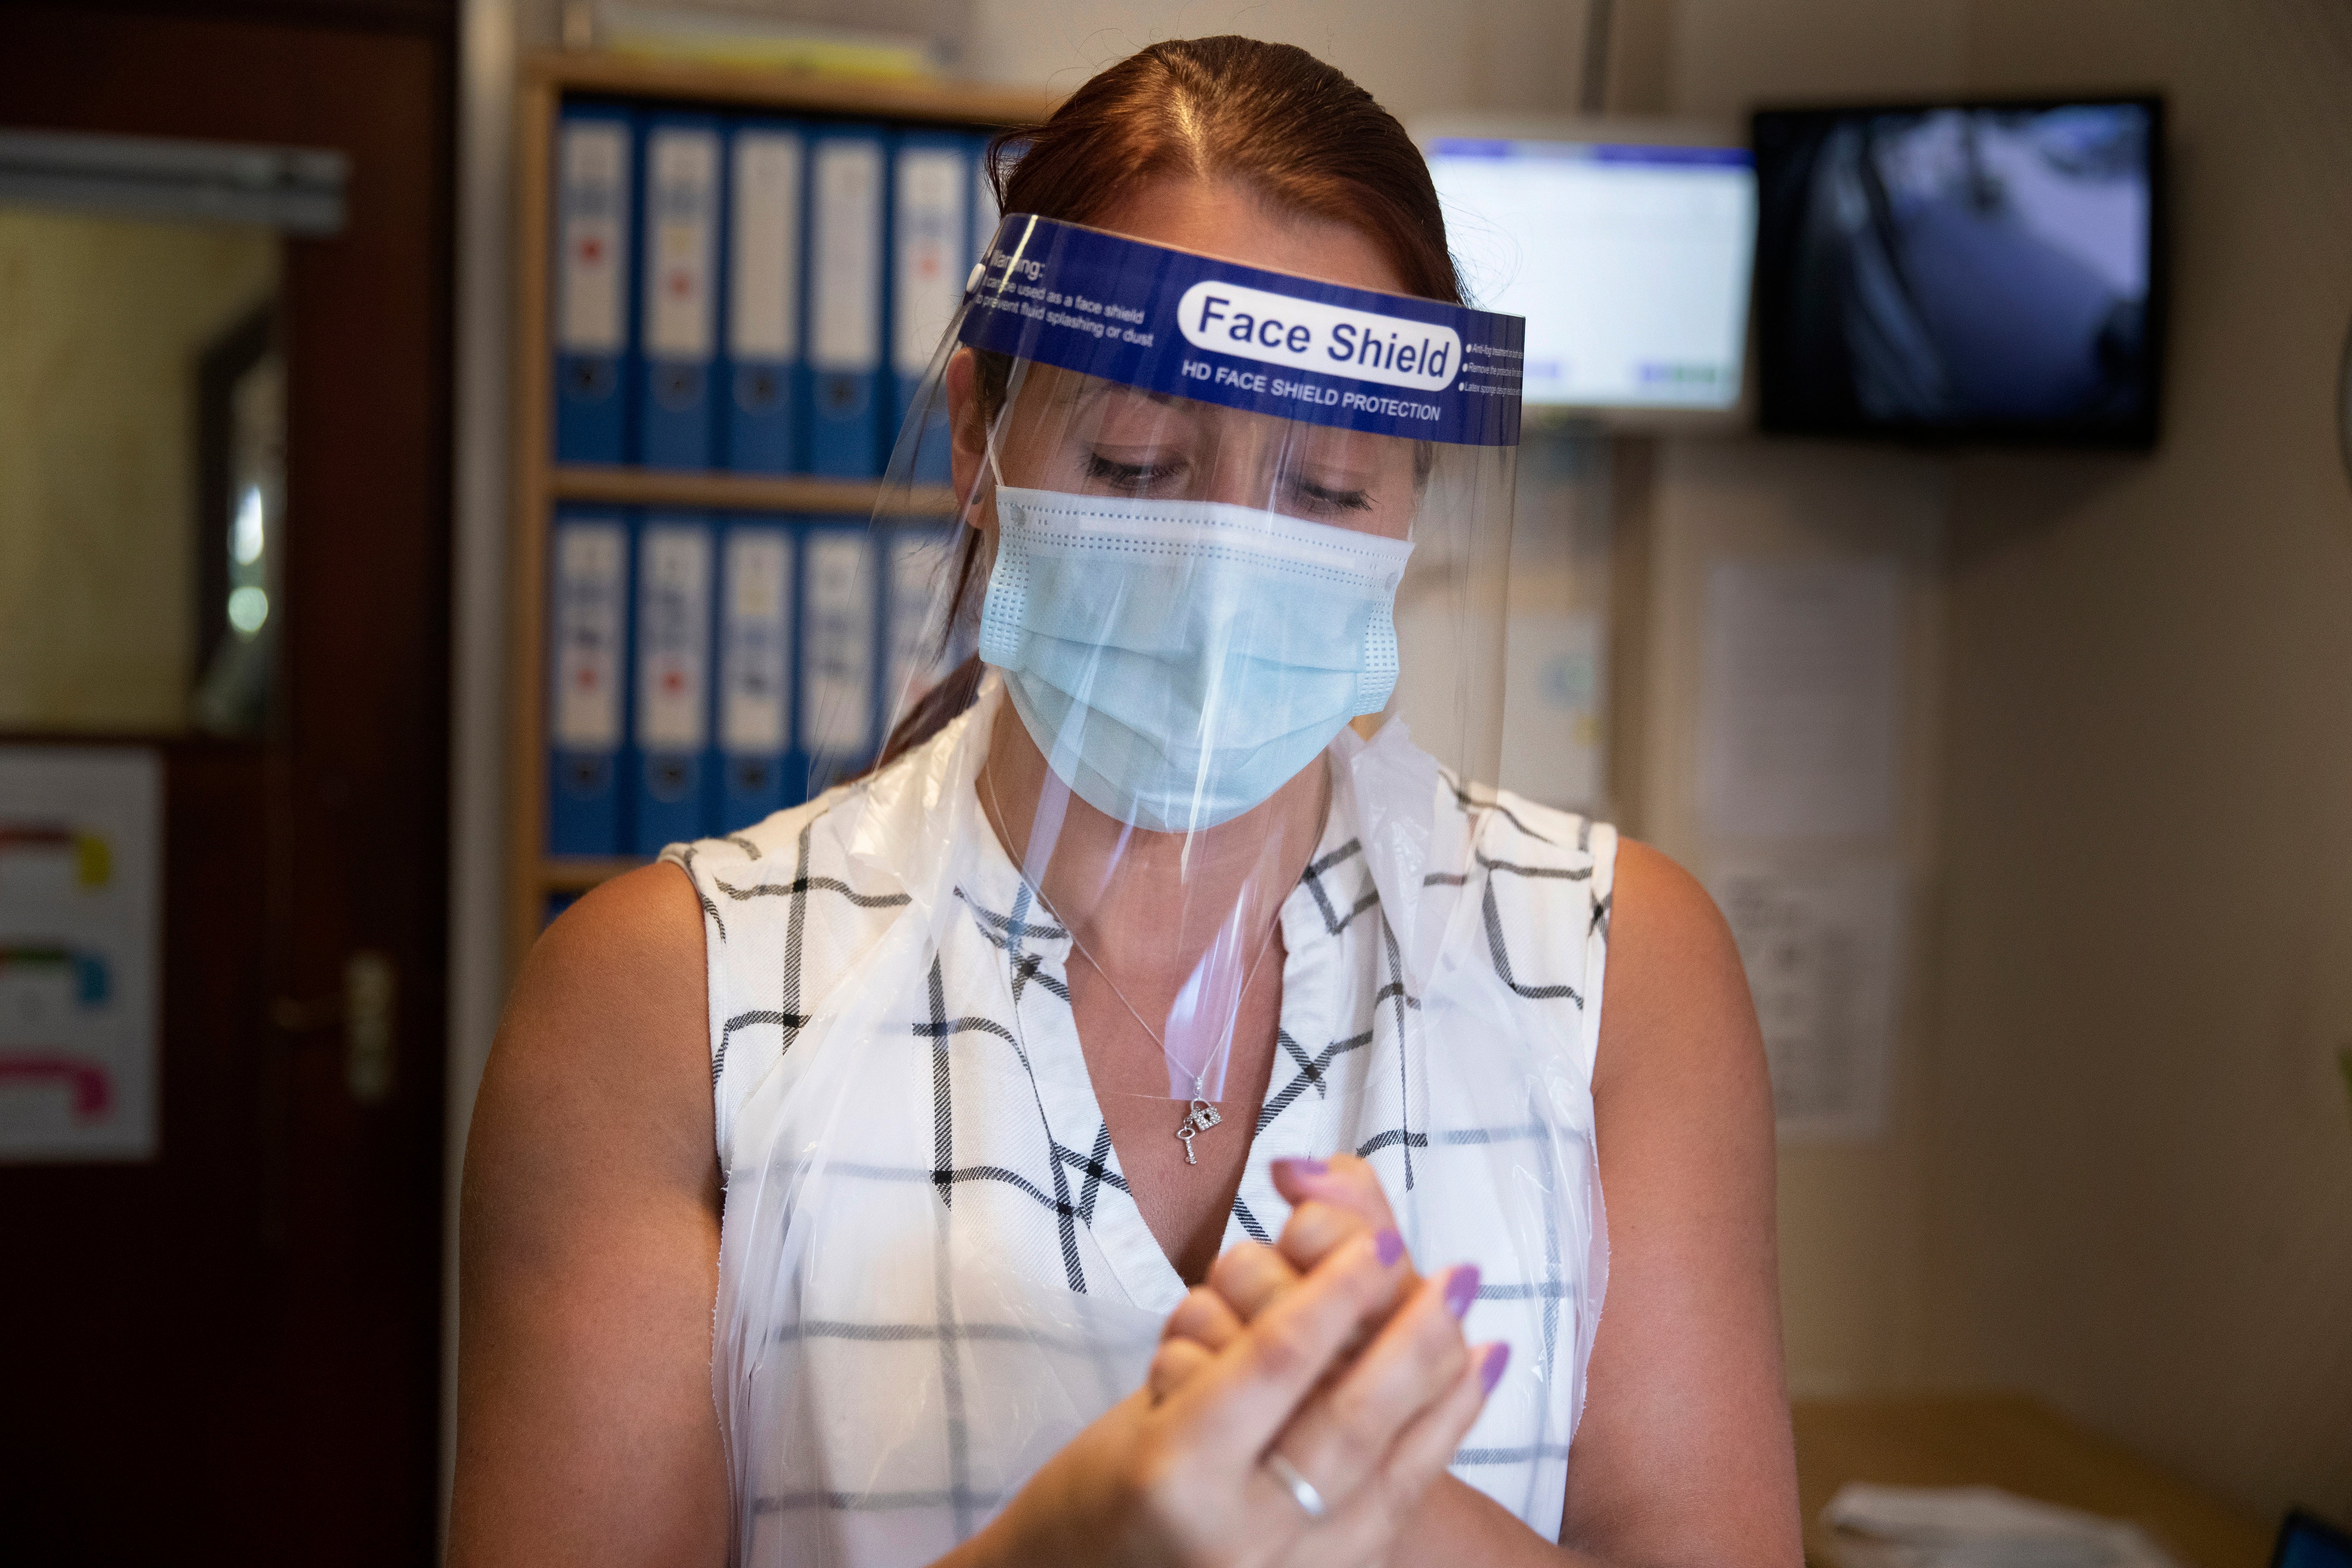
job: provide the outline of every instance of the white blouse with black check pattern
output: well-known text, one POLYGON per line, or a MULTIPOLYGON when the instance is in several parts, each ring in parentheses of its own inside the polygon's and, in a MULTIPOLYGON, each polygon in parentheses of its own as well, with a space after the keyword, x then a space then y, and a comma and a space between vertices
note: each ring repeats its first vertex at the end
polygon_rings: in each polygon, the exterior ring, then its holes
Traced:
MULTIPOLYGON (((1072 940, 1045 914, 970 803, 972 771, 1001 694, 992 681, 975 709, 879 779, 837 790, 738 835, 667 851, 692 878, 705 910, 719 1157, 729 1182, 715 1388, 730 1441, 740 1562, 891 1563, 928 1562, 975 1530, 1059 1443, 1134 1386, 1159 1323, 1185 1290, 1130 1197, 1081 1055, 1064 973, 1072 940), (961 847, 924 931, 892 930, 923 910, 920 880, 877 870, 953 837, 961 847)), ((1428 1268, 1475 1260, 1484 1274, 1466 1332, 1512 1342, 1513 1360, 1453 1468, 1549 1538, 1555 1535, 1607 1265, 1590 1097, 1614 858, 1613 830, 1507 795, 1477 798, 1440 779, 1432 843, 1459 846, 1454 863, 1412 867, 1415 893, 1450 918, 1423 991, 1412 994, 1381 892, 1406 874, 1364 851, 1356 739, 1345 733, 1329 753, 1336 784, 1323 841, 1280 913, 1285 944, 1276 1066, 1226 1231, 1226 1245, 1278 1235, 1288 1210, 1267 1174, 1273 1159, 1357 1152, 1379 1172, 1414 1257, 1428 1268)))

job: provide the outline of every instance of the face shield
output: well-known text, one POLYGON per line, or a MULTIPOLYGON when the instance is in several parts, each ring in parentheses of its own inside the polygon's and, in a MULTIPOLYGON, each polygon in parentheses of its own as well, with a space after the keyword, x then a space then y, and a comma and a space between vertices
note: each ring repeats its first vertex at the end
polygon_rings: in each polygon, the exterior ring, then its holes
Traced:
POLYGON ((1523 1289, 1481 1307, 1532 1373, 1499 1389, 1468 1447, 1537 1458, 1468 1475, 1495 1497, 1523 1480, 1529 1518, 1554 1525, 1605 1263, 1581 1062, 1591 1057, 1576 952, 1598 955, 1599 920, 1545 927, 1528 899, 1586 889, 1585 836, 1493 837, 1520 820, 1473 788, 1497 763, 1521 322, 1424 300, 1370 292, 1017 215, 1001 226, 908 406, 872 531, 814 524, 803 537, 804 647, 836 650, 801 672, 799 724, 821 766, 866 775, 794 821, 683 858, 709 916, 719 1147, 727 1171, 712 1376, 730 1460, 740 1562, 929 1561, 972 1532, 1063 1445, 1137 1386, 1182 1284, 1140 1216, 1110 1124, 1123 1095, 1166 1171, 1176 1138, 1204 1170, 1261 1122, 1242 1191, 1278 1226, 1260 1155, 1357 1152, 1402 1163, 1391 1191, 1409 1246, 1440 1245, 1523 1289), (1345 1012, 1350 1033, 1297 1043, 1280 1031, 1345 1012), (874 739, 914 720, 876 766, 874 739), (1442 1041, 1446 1072, 1415 1067, 1442 1041))
POLYGON ((887 733, 976 653, 998 714, 974 783, 982 818, 1049 919, 1074 939, 1073 988, 1092 988, 1160 1051, 1119 1049, 1115 1093, 1162 1093, 1192 1104, 1195 1121, 1217 1115, 1235 1026, 1278 942, 1276 910, 1308 868, 1331 817, 1328 749, 1391 725, 1459 779, 1492 778, 1500 747, 1504 590, 1519 416, 1520 320, 1262 269, 1039 218, 1015 215, 1002 225, 909 405, 875 520, 887 575, 887 733))

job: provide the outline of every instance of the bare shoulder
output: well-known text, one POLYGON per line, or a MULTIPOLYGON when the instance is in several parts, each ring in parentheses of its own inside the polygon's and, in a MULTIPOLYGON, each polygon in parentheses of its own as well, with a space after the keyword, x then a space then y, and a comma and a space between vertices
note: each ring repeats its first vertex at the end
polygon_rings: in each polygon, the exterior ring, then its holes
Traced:
POLYGON ((525 1104, 561 1121, 569 1139, 583 1135, 603 1156, 621 1152, 617 1143, 663 1164, 690 1165, 697 1173, 715 1161, 711 1133, 703 918, 694 887, 677 866, 664 863, 638 868, 593 890, 564 913, 535 944, 517 980, 485 1078, 482 1108, 493 1133, 502 1131, 498 1118, 525 1104))
POLYGON ((677 866, 658 865, 634 871, 583 898, 539 941, 522 969, 485 1074, 468 1141, 460 1221, 460 1358, 457 1467, 450 1524, 452 1563, 669 1564, 723 1561, 728 1530, 725 1470, 709 1385, 720 1211, 709 1074, 702 915, 694 888, 677 866))
POLYGON ((1695 1069, 1760 1063, 1760 1046, 1743 969, 1727 923, 1704 887, 1678 863, 1646 843, 1621 838, 1615 862, 1600 1049, 1595 1065, 1595 1093, 1601 1096, 1626 1068, 1660 1069, 1672 1063, 1695 1069))

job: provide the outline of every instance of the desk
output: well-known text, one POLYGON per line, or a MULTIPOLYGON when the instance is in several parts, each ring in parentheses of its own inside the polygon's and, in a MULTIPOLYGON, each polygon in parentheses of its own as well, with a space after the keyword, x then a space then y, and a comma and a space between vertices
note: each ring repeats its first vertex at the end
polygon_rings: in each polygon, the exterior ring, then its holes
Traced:
POLYGON ((1923 1486, 1993 1485, 2011 1492, 2136 1522, 2190 1568, 2266 1568, 2273 1533, 2257 1521, 2018 1395, 1957 1395, 1798 1402, 1792 1407, 1807 1560, 1811 1568, 1829 1568, 1836 1562, 1820 1512, 1839 1487, 1851 1480, 1923 1486))

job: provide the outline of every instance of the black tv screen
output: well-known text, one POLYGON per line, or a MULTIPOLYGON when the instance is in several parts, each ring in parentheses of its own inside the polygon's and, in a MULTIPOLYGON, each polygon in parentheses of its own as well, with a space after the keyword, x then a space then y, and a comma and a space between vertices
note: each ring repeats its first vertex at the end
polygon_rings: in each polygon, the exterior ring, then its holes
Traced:
POLYGON ((2010 439, 2131 447, 2151 446, 2156 437, 2162 300, 2160 101, 2147 98, 1759 111, 1753 120, 1759 211, 1757 274, 1760 422, 1769 432, 2010 439))

